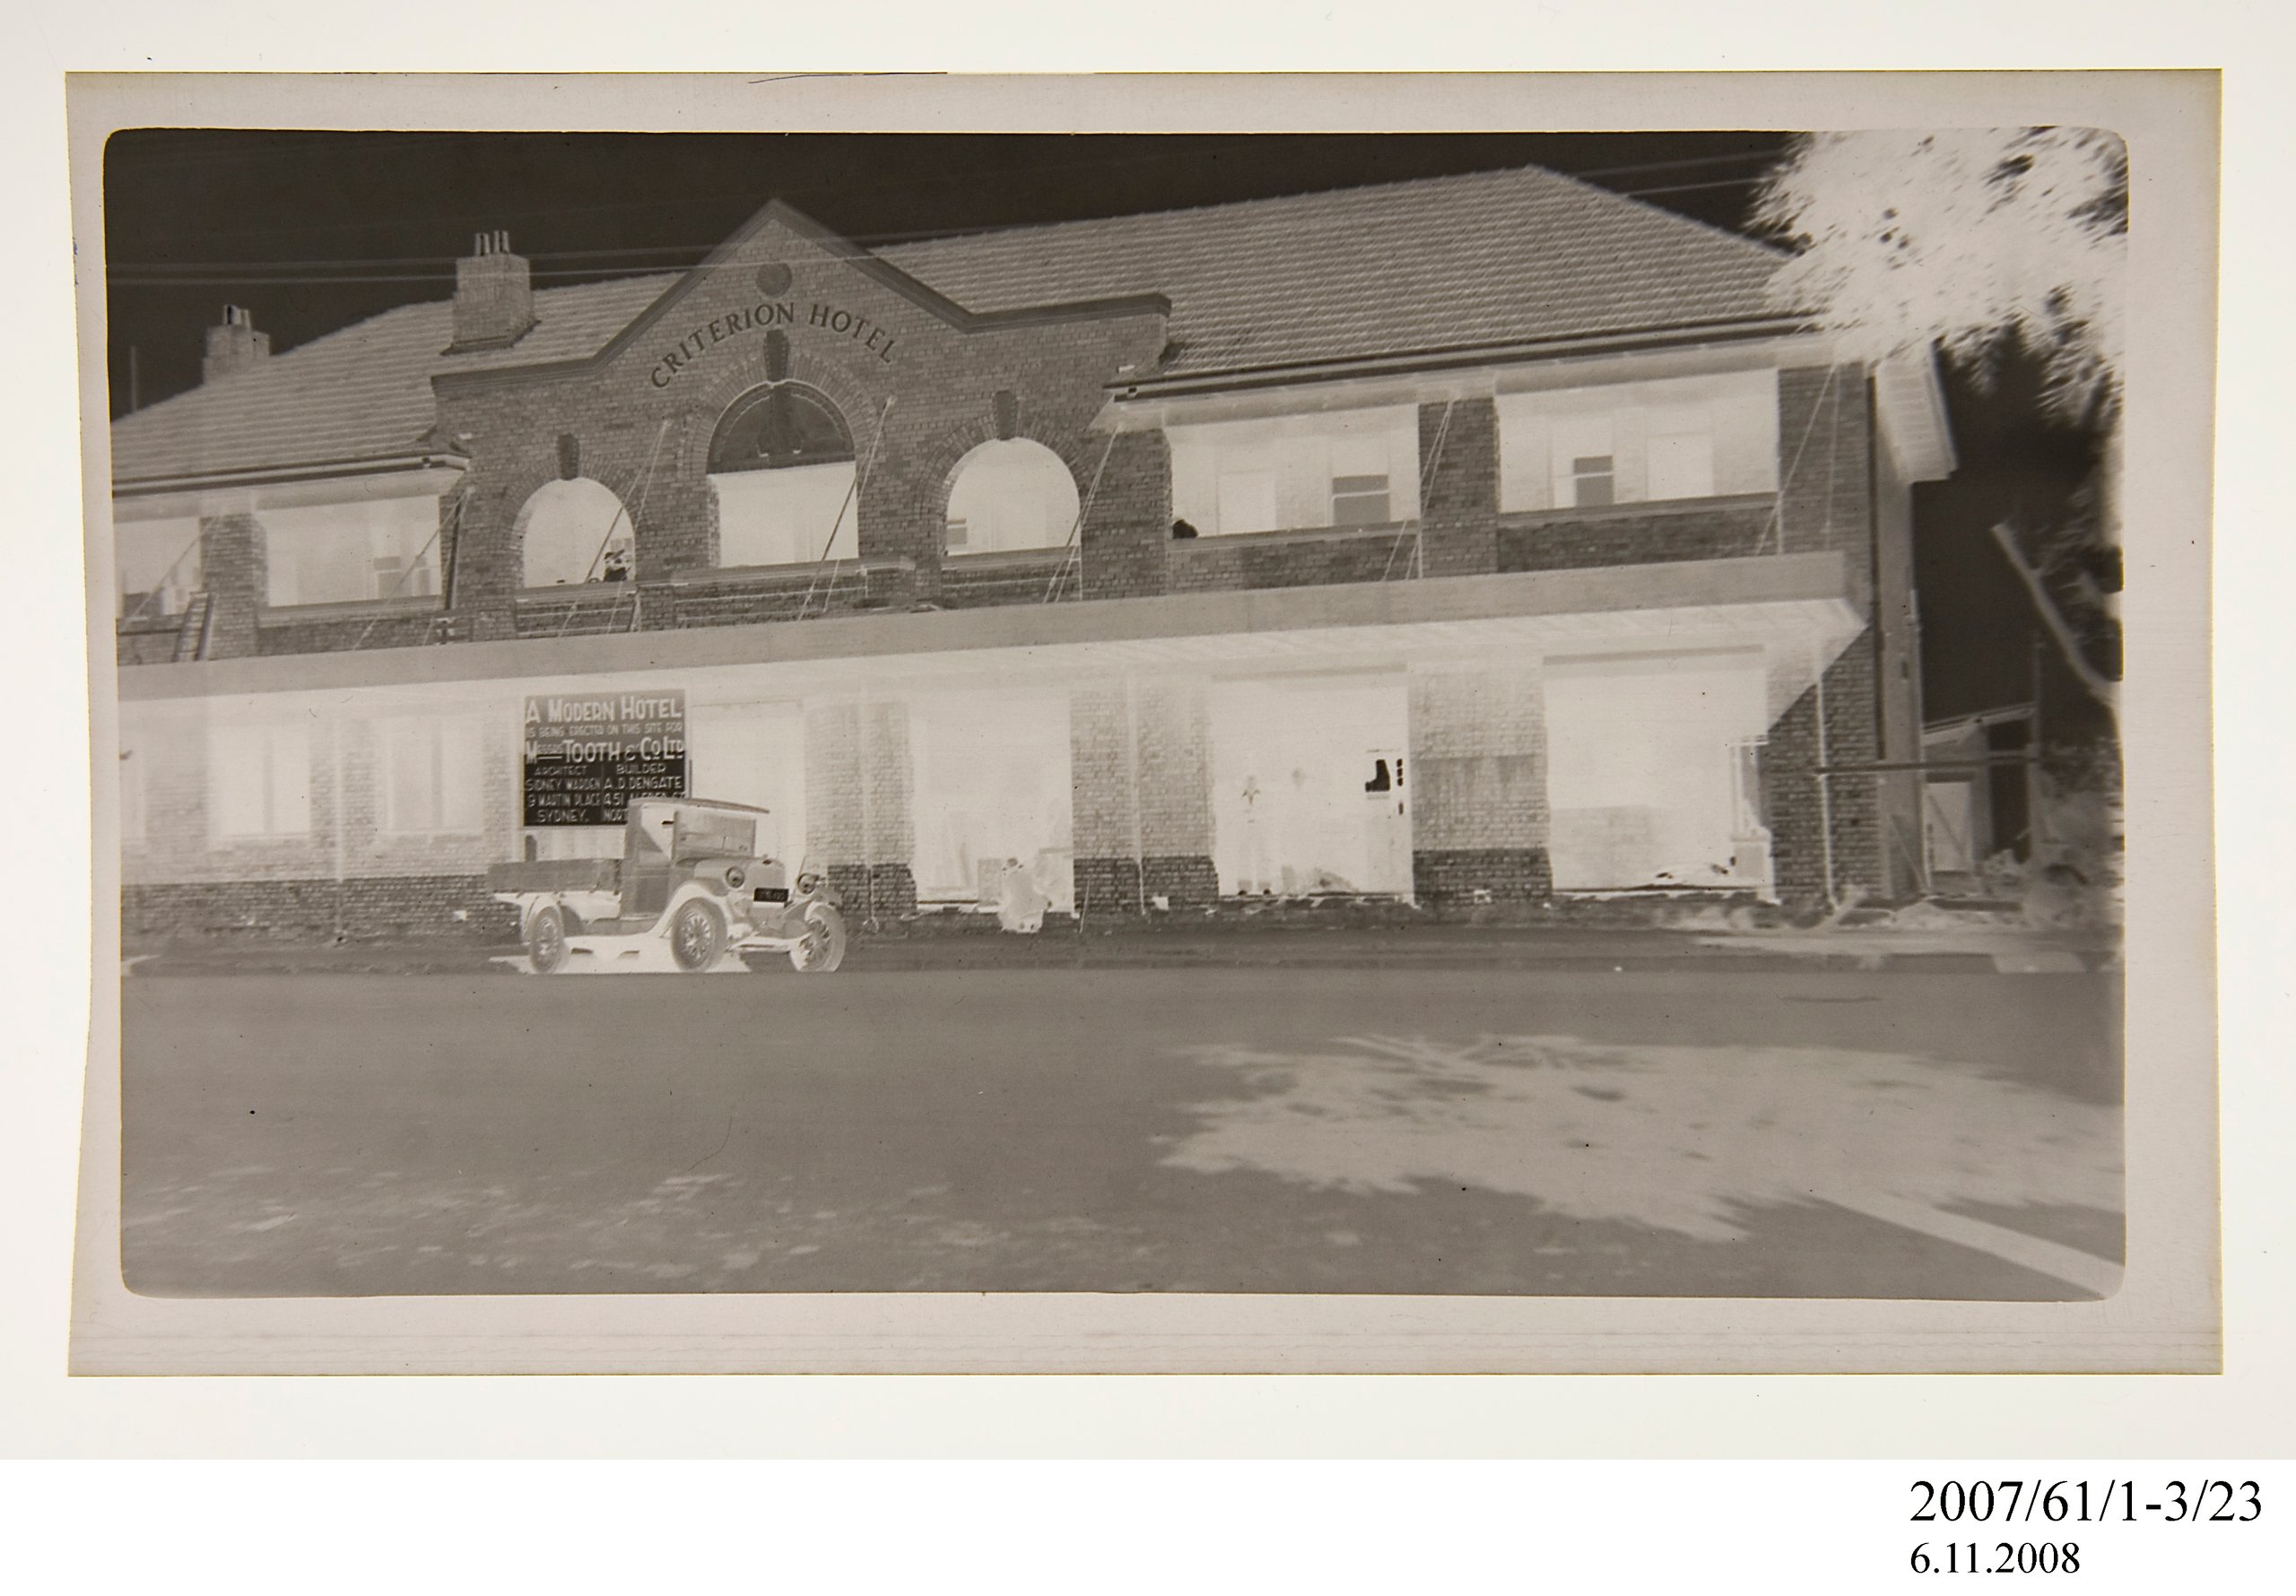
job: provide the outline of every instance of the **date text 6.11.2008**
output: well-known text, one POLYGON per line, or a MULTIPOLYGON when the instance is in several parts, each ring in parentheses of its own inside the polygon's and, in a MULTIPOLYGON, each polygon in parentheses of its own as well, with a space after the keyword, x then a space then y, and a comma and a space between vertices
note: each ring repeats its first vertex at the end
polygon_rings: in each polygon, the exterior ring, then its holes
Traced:
POLYGON ((2023 1574, 2074 1573, 2080 1572, 2080 1548, 2077 1543, 2013 1543, 2003 1540, 1988 1547, 1978 1541, 1920 1542, 1909 1556, 1912 1573, 2023 1574))

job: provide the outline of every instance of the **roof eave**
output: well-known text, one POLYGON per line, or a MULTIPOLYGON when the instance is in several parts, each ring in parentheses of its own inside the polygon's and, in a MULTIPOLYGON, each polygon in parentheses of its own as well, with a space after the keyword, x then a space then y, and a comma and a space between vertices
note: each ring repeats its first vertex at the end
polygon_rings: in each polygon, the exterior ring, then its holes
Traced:
POLYGON ((1160 377, 1121 378, 1108 385, 1111 405, 1361 377, 1440 372, 1496 364, 1651 352, 1771 340, 1812 332, 1814 325, 1804 317, 1780 317, 1694 324, 1646 330, 1387 352, 1370 356, 1217 369, 1160 377))
POLYGON ((440 469, 458 471, 468 469, 470 457, 452 451, 434 450, 370 456, 355 456, 313 462, 237 467, 221 471, 135 477, 115 477, 111 487, 114 498, 139 497, 194 490, 266 486, 347 477, 372 476, 440 469))
POLYGON ((1951 475, 1958 464, 1942 382, 1933 350, 1926 346, 1887 356, 1874 365, 1875 390, 1886 439, 1898 476, 1907 483, 1937 481, 1951 475))

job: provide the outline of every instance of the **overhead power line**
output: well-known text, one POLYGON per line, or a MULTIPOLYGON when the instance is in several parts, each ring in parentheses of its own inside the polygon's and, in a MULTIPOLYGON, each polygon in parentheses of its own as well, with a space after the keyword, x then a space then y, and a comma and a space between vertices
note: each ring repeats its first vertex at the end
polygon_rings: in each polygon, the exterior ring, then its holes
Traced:
MULTIPOLYGON (((1215 158, 1199 143, 1185 147, 1104 160, 1042 163, 985 169, 979 176, 993 179, 1025 178, 1045 174, 1104 170, 1215 158)), ((1565 174, 1587 179, 1746 162, 1770 164, 1782 152, 1754 151, 1687 156, 1578 169, 1565 174)), ((491 225, 563 217, 660 209, 678 203, 674 195, 655 195, 639 198, 499 211, 489 219, 491 225)), ((829 179, 778 188, 783 195, 875 194, 943 187, 963 179, 944 172, 902 179, 880 179, 864 184, 829 179)), ((214 229, 191 235, 245 239, 364 231, 404 224, 399 218, 369 216, 351 221, 259 230, 214 229)), ((856 242, 888 242, 941 236, 958 229, 878 236, 856 242)), ((243 152, 217 152, 216 165, 231 166, 243 152)), ((454 135, 427 133, 419 136, 434 139, 454 135)), ((1507 169, 1496 167, 1470 169, 1483 171, 1507 169)), ((1316 135, 1248 135, 1265 137, 1316 135)), ((1653 189, 1628 193, 1671 191, 1653 189)))
MULTIPOLYGON (((110 267, 107 281, 117 287, 317 286, 454 282, 453 256, 366 257, 334 263, 318 261, 186 263, 177 267, 131 262, 110 267), (436 266, 429 271, 377 272, 362 268, 400 265, 436 266), (342 271, 313 270, 339 264, 342 271)), ((672 273, 697 266, 718 245, 670 246, 593 250, 538 252, 530 257, 535 280, 602 279, 672 273), (544 266, 541 262, 587 258, 632 261, 628 266, 544 266), (639 264, 636 257, 652 257, 657 265, 639 264)), ((1751 186, 1764 179, 1752 177, 1612 190, 1630 198, 1751 186)), ((865 247, 953 236, 942 230, 862 235, 852 240, 865 247)))

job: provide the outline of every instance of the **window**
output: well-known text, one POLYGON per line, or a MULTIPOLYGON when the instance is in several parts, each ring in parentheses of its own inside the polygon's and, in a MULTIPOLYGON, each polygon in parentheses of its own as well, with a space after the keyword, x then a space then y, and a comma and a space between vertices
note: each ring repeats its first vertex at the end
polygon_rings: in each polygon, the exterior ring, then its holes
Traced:
POLYGON ((1614 456, 1605 455, 1574 456, 1571 464, 1569 501, 1575 506, 1597 507, 1616 503, 1614 456))
POLYGON ((855 558, 857 553, 857 483, 852 436, 840 412, 826 396, 804 384, 784 381, 749 391, 727 409, 713 436, 709 456, 709 481, 718 498, 720 566, 728 567, 778 565, 855 558))
POLYGON ((1583 388, 1503 394, 1499 397, 1501 510, 1543 510, 1775 492, 1779 477, 1776 372, 1754 370, 1583 388))
POLYGON ((115 557, 118 616, 143 619, 181 614, 193 593, 200 588, 202 577, 201 529, 197 517, 116 522, 115 557))
POLYGON ((426 495, 264 509, 258 513, 265 543, 269 603, 275 606, 436 596, 439 590, 438 572, 439 499, 426 495))
POLYGON ((530 589, 604 581, 610 564, 625 568, 634 549, 634 527, 620 499, 602 483, 585 476, 548 482, 527 499, 516 520, 515 532, 522 551, 522 584, 530 589))
POLYGON ((308 728, 299 722, 277 724, 221 724, 210 729, 209 782, 213 833, 222 837, 282 837, 307 836, 310 829, 310 748, 308 728))
POLYGON ((1332 524, 1338 526, 1382 525, 1388 522, 1390 499, 1387 477, 1384 474, 1366 474, 1334 477, 1332 502, 1332 524))
POLYGON ((1420 512, 1417 408, 1405 406, 1176 426, 1167 431, 1172 450, 1175 516, 1206 535, 1388 525, 1413 520, 1420 512))
POLYGON ((1214 531, 1224 533, 1245 533, 1277 530, 1282 525, 1277 507, 1277 476, 1274 471, 1227 472, 1220 475, 1214 531))
POLYGON ((1066 547, 1079 519, 1079 496, 1068 468, 1052 450, 1031 440, 1015 438, 985 443, 966 455, 952 476, 947 516, 948 548, 952 553, 1066 547))
POLYGON ((1384 525, 1390 522, 1389 440, 1380 436, 1342 435, 1330 439, 1331 497, 1330 525, 1336 526, 1384 525))
POLYGON ((1752 653, 1549 662, 1544 684, 1550 863, 1554 886, 1562 891, 1659 887, 1701 888, 1743 886, 1741 840, 1760 829, 1760 750, 1767 719, 1766 677, 1759 655, 1752 653))
POLYGON ((1608 506, 1618 501, 1613 418, 1607 414, 1557 418, 1552 424, 1553 478, 1553 504, 1559 507, 1608 506))
POLYGON ((719 508, 719 565, 733 568, 796 564, 854 559, 858 555, 854 465, 849 463, 711 477, 719 508))
POLYGON ((465 718, 440 720, 412 719, 386 722, 381 729, 380 830, 392 835, 474 834, 482 830, 482 733, 478 722, 465 718))

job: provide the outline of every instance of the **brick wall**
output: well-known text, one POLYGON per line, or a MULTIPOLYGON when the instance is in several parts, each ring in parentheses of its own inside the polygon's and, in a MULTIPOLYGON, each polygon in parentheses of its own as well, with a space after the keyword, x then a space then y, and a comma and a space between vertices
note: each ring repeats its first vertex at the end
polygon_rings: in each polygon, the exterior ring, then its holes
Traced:
MULTIPOLYGON (((1870 764, 1885 758, 1883 653, 1897 651, 1886 629, 1909 625, 1909 614, 1876 613, 1874 426, 1870 385, 1860 367, 1783 370, 1779 375, 1780 524, 1787 552, 1830 549, 1844 554, 1851 603, 1873 622, 1825 672, 1825 759, 1834 765, 1870 764)), ((1837 893, 1858 885, 1870 894, 1897 898, 1915 889, 1917 855, 1905 801, 1912 788, 1865 775, 1830 777, 1826 797, 1833 817, 1834 877, 1837 893)), ((1819 759, 1813 692, 1805 694, 1773 727, 1761 765, 1773 811, 1774 857, 1781 897, 1822 898, 1825 883, 1815 783, 1809 773, 1819 759)))
POLYGON ((491 899, 483 873, 418 877, 130 883, 123 888, 121 937, 129 945, 176 937, 245 939, 308 944, 444 935, 491 942, 513 942, 519 933, 516 908, 491 899))
POLYGON ((1170 541, 1169 590, 1175 592, 1222 591, 1407 579, 1413 568, 1413 539, 1407 528, 1304 533, 1267 533, 1170 541))
POLYGON ((1472 575, 1496 569, 1499 477, 1496 402, 1486 398, 1423 404, 1419 411, 1419 454, 1423 485, 1422 508, 1423 571, 1428 576, 1472 575))
POLYGON ((908 733, 908 705, 897 700, 845 700, 808 703, 804 714, 807 846, 809 862, 822 866, 855 915, 882 917, 914 913, 918 901, 913 868, 912 777, 908 733))
POLYGON ((1501 519, 1496 536, 1497 569, 1512 572, 1744 557, 1768 552, 1773 547, 1772 499, 1764 495, 1758 500, 1705 500, 1628 506, 1596 511, 1555 511, 1510 515, 1501 519))
POLYGON ((1150 596, 1168 592, 1166 554, 1172 520, 1170 443, 1161 430, 1116 434, 1100 471, 1100 489, 1083 513, 1082 528, 1083 596, 1092 599, 1150 596))
MULTIPOLYGON (((560 473, 556 438, 575 438, 582 473, 617 490, 637 525, 639 577, 648 583, 718 566, 717 499, 708 481, 709 447, 718 420, 737 397, 770 378, 767 343, 760 326, 735 326, 761 299, 754 269, 761 262, 786 262, 794 278, 779 297, 793 313, 777 330, 787 355, 782 374, 824 395, 843 413, 856 445, 857 547, 870 571, 872 602, 890 608, 940 600, 947 492, 966 455, 997 436, 1032 439, 1059 457, 1086 497, 1109 441, 1090 428, 1121 367, 1148 367, 1165 341, 1161 315, 1144 309, 1089 317, 957 327, 884 282, 825 253, 816 242, 772 222, 603 366, 574 372, 442 385, 439 431, 470 438, 472 492, 463 517, 456 604, 483 615, 473 636, 508 636, 520 559, 514 530, 517 511, 534 490, 560 473), (814 307, 852 313, 875 330, 866 341, 826 324, 814 307), (698 342, 669 369, 662 356, 691 334, 698 342)), ((1111 518, 1136 518, 1164 485, 1151 488, 1118 471, 1097 495, 1111 518)), ((648 606, 646 628, 726 623, 737 603, 648 606)), ((988 602, 993 592, 969 580, 960 603, 988 602)), ((774 619, 769 604, 741 618, 774 619)))
POLYGON ((1142 677, 1135 690, 1142 848, 1149 894, 1168 893, 1178 902, 1205 902, 1216 897, 1216 880, 1212 868, 1213 828, 1210 785, 1209 730, 1205 682, 1194 677, 1142 677))
MULTIPOLYGON (((1073 689, 1070 697, 1071 775, 1073 790, 1072 845, 1076 859, 1078 900, 1108 901, 1116 890, 1094 875, 1101 862, 1121 861, 1130 870, 1138 852, 1137 828, 1133 803, 1134 733, 1127 685, 1122 681, 1097 681, 1073 689)), ((1123 891, 1124 901, 1131 902, 1135 890, 1128 885, 1123 891)))
MULTIPOLYGON (((860 560, 848 560, 831 565, 794 567, 783 571, 759 569, 727 574, 718 578, 688 577, 674 583, 645 584, 642 611, 645 629, 740 625, 854 613, 894 607, 883 600, 883 583, 873 585, 872 574, 860 560)), ((548 612, 550 601, 527 599, 520 603, 522 627, 528 611, 548 612)), ((625 623, 631 612, 626 606, 622 612, 625 623)))
POLYGON ((209 658, 249 656, 258 652, 258 618, 268 598, 267 551, 260 525, 252 515, 238 514, 201 518, 201 553, 203 577, 212 603, 209 658))
POLYGON ((1771 726, 1759 762, 1768 824, 1772 833, 1773 875, 1779 897, 1788 902, 1811 903, 1827 898, 1823 811, 1831 813, 1833 896, 1859 886, 1870 896, 1896 896, 1908 889, 1902 864, 1884 856, 1884 820, 1873 777, 1851 775, 1829 777, 1822 799, 1814 772, 1822 763, 1838 765, 1871 761, 1874 740, 1874 638, 1871 631, 1860 635, 1824 673, 1825 736, 1818 737, 1817 689, 1805 690, 1771 726))
POLYGON ((1176 905, 1213 902, 1218 897, 1213 850, 1208 731, 1205 683, 1193 677, 1142 675, 1129 681, 1097 682, 1074 690, 1070 698, 1071 758, 1076 897, 1081 912, 1132 913, 1158 895, 1176 905))
POLYGON ((257 651, 264 655, 297 655, 423 646, 441 640, 444 611, 434 608, 420 612, 380 611, 353 614, 332 614, 305 618, 278 615, 266 619, 257 629, 257 651))
POLYGON ((939 603, 944 608, 957 609, 1075 600, 1083 595, 1079 571, 1071 568, 1072 554, 1065 549, 1021 553, 978 555, 944 560, 939 572, 939 603))
POLYGON ((1544 898, 1552 889, 1546 847, 1548 821, 1544 724, 1539 676, 1535 670, 1422 669, 1409 674, 1410 788, 1414 891, 1421 898, 1439 903, 1487 891, 1498 900, 1544 898))

